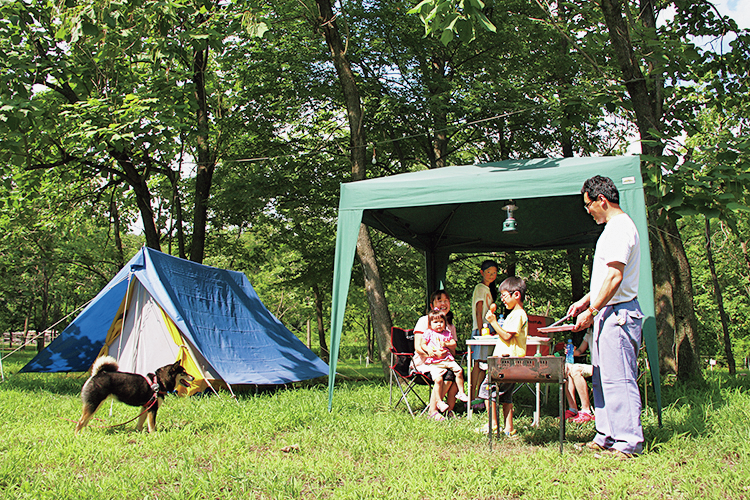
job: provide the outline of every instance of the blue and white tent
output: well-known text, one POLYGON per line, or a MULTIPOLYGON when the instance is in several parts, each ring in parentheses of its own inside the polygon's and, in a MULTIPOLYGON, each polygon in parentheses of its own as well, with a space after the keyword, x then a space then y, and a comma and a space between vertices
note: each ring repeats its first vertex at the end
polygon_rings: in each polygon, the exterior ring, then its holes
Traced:
POLYGON ((218 269, 174 257, 149 248, 142 248, 57 338, 26 365, 21 372, 66 372, 87 371, 99 355, 109 355, 117 358, 122 371, 145 374, 179 359, 200 384, 193 384, 190 394, 210 386, 243 384, 270 385, 306 380, 328 375, 328 365, 311 351, 266 308, 243 273, 218 269))

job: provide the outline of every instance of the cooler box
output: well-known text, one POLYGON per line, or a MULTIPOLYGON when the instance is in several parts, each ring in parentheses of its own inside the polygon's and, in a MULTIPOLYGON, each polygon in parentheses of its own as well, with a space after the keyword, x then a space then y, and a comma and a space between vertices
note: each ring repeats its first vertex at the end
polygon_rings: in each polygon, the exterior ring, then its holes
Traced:
MULTIPOLYGON (((529 336, 537 336, 548 337, 551 335, 538 332, 538 328, 549 326, 554 322, 554 319, 549 317, 536 315, 528 315, 529 336)), ((537 346, 527 346, 526 352, 526 356, 534 356, 536 353, 537 346)), ((542 356, 546 356, 550 355, 550 350, 549 346, 540 346, 540 353, 542 356)))

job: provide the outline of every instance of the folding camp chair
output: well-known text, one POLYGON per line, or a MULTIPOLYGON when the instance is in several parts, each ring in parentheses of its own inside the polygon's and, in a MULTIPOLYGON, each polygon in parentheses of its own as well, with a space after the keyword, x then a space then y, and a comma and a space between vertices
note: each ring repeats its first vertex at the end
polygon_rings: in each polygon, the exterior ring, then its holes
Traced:
POLYGON ((428 390, 427 397, 428 402, 433 382, 429 376, 417 371, 413 362, 414 350, 414 335, 411 329, 406 330, 398 327, 391 327, 391 354, 390 377, 390 403, 392 405, 394 377, 402 395, 393 408, 397 407, 403 400, 411 416, 415 415, 409 400, 409 395, 412 394, 425 407, 420 414, 425 412, 428 408, 427 404, 417 391, 417 386, 427 386, 428 390))

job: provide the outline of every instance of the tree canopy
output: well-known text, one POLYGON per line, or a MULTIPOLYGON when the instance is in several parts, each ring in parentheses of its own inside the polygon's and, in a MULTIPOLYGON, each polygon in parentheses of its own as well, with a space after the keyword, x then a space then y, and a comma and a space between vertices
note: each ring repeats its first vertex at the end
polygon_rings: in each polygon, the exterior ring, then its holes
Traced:
MULTIPOLYGON (((726 303, 731 318, 746 316, 748 177, 748 59, 750 36, 706 2, 582 1, 555 3, 523 0, 442 0, 329 3, 325 0, 288 2, 169 0, 164 2, 73 0, 59 2, 7 0, 0 3, 0 148, 1 300, 7 305, 0 318, 3 329, 20 329, 28 316, 36 329, 53 324, 90 297, 143 244, 204 263, 245 271, 273 311, 304 337, 310 319, 320 349, 325 350, 339 183, 446 165, 519 158, 623 154, 640 140, 655 236, 670 235, 660 245, 665 265, 654 269, 669 302, 688 293, 697 302, 674 303, 676 309, 711 310, 704 263, 703 218, 713 219, 719 285, 735 292, 726 303), (697 42, 736 35, 724 50, 697 42)), ((372 333, 387 320, 407 328, 421 312, 425 293, 419 254, 382 234, 372 233, 372 261, 356 269, 354 280, 380 280, 387 300, 379 306, 364 297, 371 284, 352 287, 346 328, 353 344, 385 352, 372 333), (383 315, 372 325, 373 306, 383 315)), ((541 311, 562 311, 585 279, 579 255, 497 255, 506 270, 533 278, 532 295, 541 311)), ((664 357, 691 356, 696 367, 701 354, 720 355, 715 317, 663 315, 664 357)), ((450 272, 458 321, 462 318, 481 256, 454 255, 450 272)), ((746 356, 749 344, 741 328, 730 327, 732 340, 746 356)), ((679 373, 679 363, 674 359, 666 365, 679 373)))

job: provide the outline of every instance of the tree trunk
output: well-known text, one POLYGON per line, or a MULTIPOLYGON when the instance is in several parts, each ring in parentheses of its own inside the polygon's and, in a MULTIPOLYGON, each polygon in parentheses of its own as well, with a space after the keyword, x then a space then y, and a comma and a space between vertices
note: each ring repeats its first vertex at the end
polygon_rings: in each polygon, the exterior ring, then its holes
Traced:
POLYGON ((119 151, 115 148, 110 148, 110 154, 117 162, 127 183, 132 188, 136 198, 136 203, 140 213, 147 247, 160 251, 160 236, 155 223, 153 211, 151 204, 151 195, 148 187, 147 180, 150 174, 149 169, 144 169, 143 175, 140 173, 133 162, 129 153, 125 151, 119 151))
POLYGON ((368 317, 368 321, 366 327, 367 351, 367 360, 374 360, 374 352, 372 323, 368 317))
POLYGON ((748 251, 748 245, 746 241, 741 241, 740 243, 743 256, 746 266, 749 272, 750 272, 750 255, 748 251))
POLYGON ((175 171, 166 168, 166 174, 170 182, 172 189, 172 199, 173 221, 170 230, 170 245, 169 252, 171 255, 171 241, 172 233, 176 232, 178 247, 178 257, 185 259, 186 254, 184 230, 183 223, 184 219, 181 201, 179 193, 180 174, 179 170, 175 171))
POLYGON ((184 222, 184 217, 181 202, 177 188, 175 188, 174 198, 176 232, 178 245, 178 256, 183 259, 187 258, 185 239, 184 222))
MULTIPOLYGON (((29 317, 28 314, 25 318, 23 334, 22 339, 22 343, 21 350, 25 350, 25 347, 27 342, 28 328, 29 317)), ((12 332, 11 334, 11 339, 12 337, 12 332)))
POLYGON ((380 360, 386 380, 390 372, 390 338, 391 320, 385 295, 373 247, 371 246, 368 228, 362 223, 360 230, 357 246, 357 256, 362 266, 365 284, 365 288, 368 298, 374 333, 378 343, 380 360))
POLYGON ((441 168, 447 166, 447 148, 448 144, 447 129, 448 126, 447 113, 448 106, 447 101, 447 92, 450 86, 445 75, 446 61, 444 56, 440 53, 434 53, 430 62, 430 67, 432 71, 429 77, 428 84, 430 108, 430 112, 432 116, 434 130, 434 134, 429 155, 431 168, 441 168))
POLYGON ((43 281, 41 297, 42 301, 40 315, 40 320, 37 324, 36 335, 36 342, 37 352, 41 352, 44 348, 45 335, 45 331, 48 325, 49 291, 49 285, 50 279, 44 270, 42 275, 43 281))
MULTIPOLYGON (((651 134, 652 129, 658 132, 661 128, 660 117, 661 104, 657 103, 656 92, 650 92, 646 80, 634 51, 630 36, 630 29, 623 16, 622 5, 619 0, 601 0, 602 11, 607 25, 613 52, 618 62, 636 117, 636 123, 642 141, 653 141, 654 147, 660 155, 663 148, 660 137, 651 134)), ((642 15, 641 20, 653 19, 653 8, 648 1, 644 0, 642 4, 642 15)))
POLYGON ((659 210, 649 214, 649 224, 653 229, 650 234, 652 245, 652 267, 655 285, 656 317, 661 371, 676 373, 679 380, 684 381, 696 377, 701 377, 698 353, 699 349, 697 331, 697 323, 694 312, 692 279, 689 266, 676 223, 667 215, 666 220, 657 225, 659 210))
POLYGON ((500 151, 500 160, 509 160, 514 141, 514 137, 513 132, 508 125, 505 117, 501 117, 495 120, 497 131, 497 146, 500 151))
POLYGON ((113 231, 114 235, 115 246, 117 254, 117 263, 119 269, 125 266, 125 258, 121 235, 121 221, 117 204, 114 195, 110 201, 110 214, 112 218, 113 231))
POLYGON ((723 298, 717 275, 711 247, 711 240, 710 221, 708 217, 705 217, 705 225, 706 253, 719 311, 722 328, 725 352, 730 375, 735 375, 736 371, 735 361, 733 356, 730 336, 728 326, 729 321, 724 308, 723 298))
POLYGON ((571 303, 577 301, 585 295, 583 275, 583 260, 580 249, 568 249, 566 252, 566 259, 569 267, 571 279, 571 303))
MULTIPOLYGON (((346 54, 345 47, 340 35, 331 6, 330 0, 317 0, 320 16, 318 23, 324 33, 341 86, 346 106, 350 133, 350 148, 353 180, 361 180, 365 178, 366 158, 366 136, 364 128, 364 114, 362 110, 360 97, 355 78, 346 54)), ((386 299, 369 233, 365 225, 361 225, 357 243, 357 256, 363 267, 366 291, 375 334, 378 340, 380 357, 383 373, 387 377, 389 373, 389 351, 391 320, 386 299)))
MULTIPOLYGON (((652 236, 652 257, 656 302, 656 320, 659 338, 661 369, 669 368, 676 371, 679 380, 701 378, 697 326, 694 309, 691 270, 677 226, 674 220, 667 213, 665 222, 657 222, 662 209, 649 211, 649 226, 657 229, 652 236)), ((663 84, 662 75, 655 74, 645 77, 631 42, 630 28, 624 19, 621 0, 599 0, 608 30, 613 52, 619 66, 636 117, 643 153, 650 156, 661 156, 664 144, 658 134, 661 127, 663 84)), ((655 30, 655 16, 653 3, 649 0, 642 0, 638 20, 649 30, 655 30)), ((645 168, 660 168, 646 163, 645 168)))
POLYGON ((195 95, 197 103, 196 120, 197 136, 196 145, 198 160, 196 178, 192 244, 191 242, 190 261, 202 263, 204 257, 207 219, 208 205, 212 183, 212 178, 215 168, 215 158, 211 151, 209 140, 208 107, 206 94, 205 77, 208 60, 209 48, 195 49, 193 60, 193 82, 195 89, 195 95))
POLYGON ((743 287, 746 295, 750 296, 750 255, 748 252, 748 247, 747 242, 742 240, 741 235, 737 235, 740 245, 741 251, 743 255, 743 259, 748 272, 748 274, 743 274, 744 280, 743 287))
MULTIPOLYGON (((583 275, 583 261, 581 249, 566 249, 566 258, 569 268, 571 280, 571 303, 575 302, 585 295, 583 275)), ((563 156, 567 158, 574 156, 574 151, 571 134, 567 128, 561 127, 560 131, 561 137, 561 144, 563 152, 563 156)), ((561 45, 561 54, 567 55, 569 50, 567 41, 563 38, 560 43, 561 45)), ((561 85, 571 85, 565 74, 557 78, 561 85)))
POLYGON ((327 345, 324 324, 324 317, 323 298, 317 284, 313 284, 312 288, 314 297, 316 319, 320 350, 320 357, 328 363, 329 357, 329 350, 327 345))
POLYGON ((511 277, 516 276, 518 257, 515 251, 509 251, 504 255, 506 255, 505 262, 506 264, 505 269, 505 273, 506 277, 511 277))

